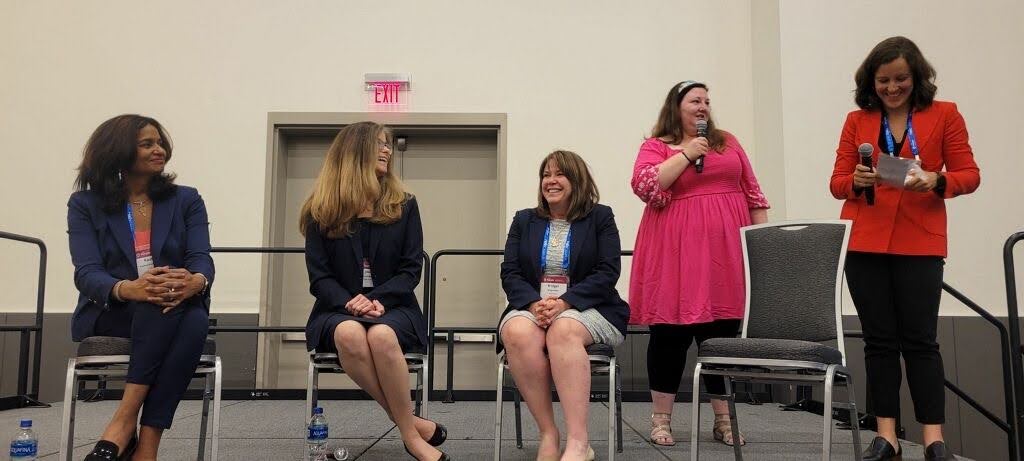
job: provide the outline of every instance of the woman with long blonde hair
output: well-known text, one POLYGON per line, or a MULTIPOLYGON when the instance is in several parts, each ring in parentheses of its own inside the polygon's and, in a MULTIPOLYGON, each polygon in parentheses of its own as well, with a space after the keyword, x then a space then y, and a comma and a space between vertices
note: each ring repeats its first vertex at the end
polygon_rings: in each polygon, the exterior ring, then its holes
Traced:
POLYGON ((449 456, 435 448, 446 440, 447 432, 443 425, 413 415, 405 353, 425 351, 427 343, 427 323, 414 293, 420 279, 423 245, 422 228, 416 199, 406 191, 391 169, 391 131, 384 126, 371 122, 361 122, 344 127, 332 142, 312 192, 300 211, 300 230, 305 237, 305 253, 311 293, 316 299, 306 327, 307 349, 322 352, 336 352, 347 374, 378 402, 398 428, 407 451, 418 460, 449 460, 449 456))

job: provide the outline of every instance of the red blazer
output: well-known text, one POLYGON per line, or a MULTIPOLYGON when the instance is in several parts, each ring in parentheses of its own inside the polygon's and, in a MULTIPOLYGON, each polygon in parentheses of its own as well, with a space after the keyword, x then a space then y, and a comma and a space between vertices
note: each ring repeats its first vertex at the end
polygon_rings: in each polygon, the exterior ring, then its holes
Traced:
MULTIPOLYGON (((854 221, 848 250, 854 251, 908 255, 928 255, 945 257, 947 253, 947 229, 944 199, 973 192, 980 185, 980 174, 971 149, 964 120, 953 102, 934 101, 932 105, 913 114, 913 124, 923 169, 942 174, 947 178, 944 196, 940 197, 933 190, 922 194, 880 184, 876 186, 874 206, 868 206, 863 193, 855 194, 852 188, 854 168, 859 162, 858 146, 864 142, 875 146, 872 165, 876 165, 881 150, 877 147, 881 121, 881 111, 856 110, 848 114, 840 140, 830 186, 831 194, 838 199, 845 200, 840 217, 854 221)), ((905 140, 899 157, 913 158, 909 143, 905 140)))

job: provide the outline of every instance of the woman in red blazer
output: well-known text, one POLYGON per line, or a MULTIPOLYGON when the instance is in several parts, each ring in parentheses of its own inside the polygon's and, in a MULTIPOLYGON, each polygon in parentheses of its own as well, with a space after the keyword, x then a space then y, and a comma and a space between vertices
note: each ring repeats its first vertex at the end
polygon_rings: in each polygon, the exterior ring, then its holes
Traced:
POLYGON ((854 221, 846 266, 847 281, 864 331, 866 368, 871 408, 877 417, 879 434, 864 453, 863 460, 894 460, 901 452, 895 433, 901 375, 899 359, 902 354, 917 419, 923 426, 926 460, 953 459, 943 443, 944 401, 944 369, 935 338, 944 262, 947 253, 945 199, 973 192, 980 183, 979 170, 974 160, 963 118, 953 102, 935 101, 934 70, 911 40, 895 36, 877 44, 857 71, 855 101, 861 109, 848 114, 840 140, 830 186, 833 196, 845 201, 840 217, 854 221), (876 167, 881 154, 919 161, 902 188, 880 183, 876 169, 862 165, 857 146, 866 143, 873 145, 872 162, 876 167))

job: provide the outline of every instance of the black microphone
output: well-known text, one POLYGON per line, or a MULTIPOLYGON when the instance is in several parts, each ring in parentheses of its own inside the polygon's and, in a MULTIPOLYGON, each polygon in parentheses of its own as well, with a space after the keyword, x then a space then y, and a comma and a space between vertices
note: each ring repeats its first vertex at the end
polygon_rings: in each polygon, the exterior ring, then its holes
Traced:
MULTIPOLYGON (((696 122, 697 137, 707 137, 707 131, 708 125, 707 120, 703 119, 698 119, 696 122)), ((702 173, 704 168, 704 156, 703 154, 694 161, 694 164, 696 173, 702 173)))
MULTIPOLYGON (((860 154, 861 164, 870 168, 872 167, 872 160, 873 146, 869 143, 863 143, 858 148, 858 153, 860 154)), ((866 199, 866 203, 870 206, 874 206, 875 192, 874 186, 872 186, 863 190, 866 199)))

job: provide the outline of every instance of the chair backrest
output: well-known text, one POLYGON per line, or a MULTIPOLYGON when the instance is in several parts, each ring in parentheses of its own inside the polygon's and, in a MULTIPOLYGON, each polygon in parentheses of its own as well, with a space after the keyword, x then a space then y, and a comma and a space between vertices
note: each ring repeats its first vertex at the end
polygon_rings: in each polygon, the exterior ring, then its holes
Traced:
POLYGON ((842 335, 840 296, 842 277, 851 225, 849 220, 819 220, 815 221, 791 221, 748 226, 741 229, 746 279, 746 308, 743 327, 743 337, 800 340, 818 342, 838 339, 838 349, 845 354, 842 335))

